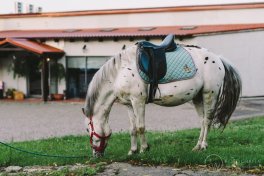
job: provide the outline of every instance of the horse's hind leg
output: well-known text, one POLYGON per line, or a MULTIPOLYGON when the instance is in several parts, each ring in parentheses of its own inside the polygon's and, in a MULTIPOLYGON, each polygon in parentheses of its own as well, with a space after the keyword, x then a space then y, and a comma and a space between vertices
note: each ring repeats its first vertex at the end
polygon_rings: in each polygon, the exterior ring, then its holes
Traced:
POLYGON ((210 128, 213 117, 213 110, 215 109, 216 99, 217 101, 217 96, 216 92, 218 91, 209 91, 204 93, 203 92, 204 106, 204 121, 203 125, 204 127, 204 132, 203 139, 201 145, 201 150, 202 150, 206 149, 208 145, 207 144, 207 138, 208 132, 210 128))
POLYGON ((128 155, 132 155, 132 154, 136 153, 137 149, 137 135, 136 122, 136 118, 132 107, 130 106, 128 106, 128 114, 130 121, 130 128, 131 144, 131 148, 129 152, 128 151, 128 155))
POLYGON ((199 115, 203 117, 202 120, 202 125, 200 133, 199 139, 196 146, 192 149, 195 150, 204 150, 206 149, 208 145, 207 142, 207 138, 208 132, 210 128, 212 121, 213 117, 213 110, 214 110, 217 98, 217 91, 210 90, 210 91, 203 92, 202 97, 203 98, 199 100, 201 101, 194 100, 194 103, 197 111, 199 115))
POLYGON ((199 137, 198 141, 196 145, 192 150, 195 151, 197 151, 201 149, 201 146, 204 134, 204 111, 203 100, 202 93, 199 93, 193 100, 193 102, 195 106, 196 110, 198 114, 201 119, 201 128, 199 137))

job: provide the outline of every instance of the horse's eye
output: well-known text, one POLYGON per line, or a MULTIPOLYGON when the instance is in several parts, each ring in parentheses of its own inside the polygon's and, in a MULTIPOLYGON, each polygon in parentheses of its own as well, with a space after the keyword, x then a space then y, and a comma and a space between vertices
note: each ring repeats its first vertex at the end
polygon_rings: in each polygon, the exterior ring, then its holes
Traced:
POLYGON ((86 129, 86 130, 89 134, 89 129, 87 128, 86 129))

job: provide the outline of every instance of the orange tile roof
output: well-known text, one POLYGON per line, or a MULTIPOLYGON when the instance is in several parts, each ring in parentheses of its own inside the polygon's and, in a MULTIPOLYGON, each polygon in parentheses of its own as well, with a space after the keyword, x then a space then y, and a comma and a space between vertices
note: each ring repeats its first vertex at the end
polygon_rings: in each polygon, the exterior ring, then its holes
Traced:
POLYGON ((66 29, 58 30, 24 30, 4 31, 0 31, 0 38, 4 39, 5 38, 18 38, 39 39, 48 39, 71 38, 75 39, 80 38, 95 38, 120 37, 124 38, 133 37, 155 37, 164 36, 170 33, 174 34, 181 37, 188 36, 194 36, 207 34, 229 32, 234 32, 248 30, 264 30, 264 23, 259 24, 238 24, 216 25, 211 25, 189 26, 167 26, 143 28, 141 27, 122 28, 96 29, 78 29, 64 30, 66 29))
POLYGON ((40 43, 26 39, 15 39, 7 38, 1 41, 0 42, 0 48, 2 45, 9 44, 10 44, 23 49, 30 51, 34 53, 40 54, 51 53, 58 53, 63 54, 64 52, 64 51, 48 45, 41 43, 40 43))
POLYGON ((73 16, 77 16, 98 15, 104 15, 123 14, 144 13, 150 13, 171 12, 177 12, 196 11, 217 10, 222 10, 243 9, 251 9, 264 8, 264 3, 262 2, 256 3, 252 2, 254 3, 243 3, 229 4, 209 5, 205 5, 185 6, 163 7, 145 8, 123 9, 98 10, 75 11, 61 12, 54 12, 40 13, 10 14, 6 14, 0 15, 0 18, 20 18, 39 17, 58 17, 73 16))

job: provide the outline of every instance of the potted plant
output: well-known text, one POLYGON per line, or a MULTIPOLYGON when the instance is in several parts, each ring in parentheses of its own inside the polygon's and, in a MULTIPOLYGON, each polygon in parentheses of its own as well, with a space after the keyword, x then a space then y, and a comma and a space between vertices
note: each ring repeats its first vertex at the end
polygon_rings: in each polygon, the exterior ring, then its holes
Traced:
POLYGON ((55 77, 59 83, 64 77, 65 79, 66 72, 65 74, 65 69, 63 65, 64 64, 58 63, 55 63, 51 64, 50 68, 50 72, 51 76, 55 77))
MULTIPOLYGON (((64 64, 58 63, 55 62, 50 65, 50 71, 51 77, 55 78, 57 83, 60 83, 61 80, 64 79, 66 74, 65 69, 63 65, 64 64)), ((56 93, 52 94, 51 95, 51 99, 56 100, 63 100, 64 98, 64 94, 56 93)))
POLYGON ((6 93, 6 97, 9 99, 13 99, 15 89, 14 89, 8 88, 10 89, 7 89, 6 93))

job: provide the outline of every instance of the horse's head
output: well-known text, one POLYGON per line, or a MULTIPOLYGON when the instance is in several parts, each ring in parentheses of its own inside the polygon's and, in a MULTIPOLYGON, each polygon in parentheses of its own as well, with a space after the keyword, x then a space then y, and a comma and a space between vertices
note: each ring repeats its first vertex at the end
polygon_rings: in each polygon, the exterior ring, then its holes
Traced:
POLYGON ((106 130, 101 127, 94 126, 97 125, 93 123, 93 115, 92 117, 86 118, 85 122, 87 131, 89 133, 90 137, 90 142, 93 152, 93 156, 96 157, 102 157, 104 154, 105 149, 107 146, 108 139, 110 138, 111 134, 111 132, 108 132, 110 133, 106 135, 104 131, 106 130))
POLYGON ((118 74, 117 73, 117 62, 121 62, 114 57, 107 61, 95 74, 89 84, 83 110, 84 115, 87 117, 86 127, 90 135, 90 141, 93 151, 94 156, 102 156, 107 145, 108 140, 111 134, 110 128, 108 124, 108 119, 111 108, 113 104, 116 99, 116 95, 114 93, 114 86, 115 78, 118 74))

